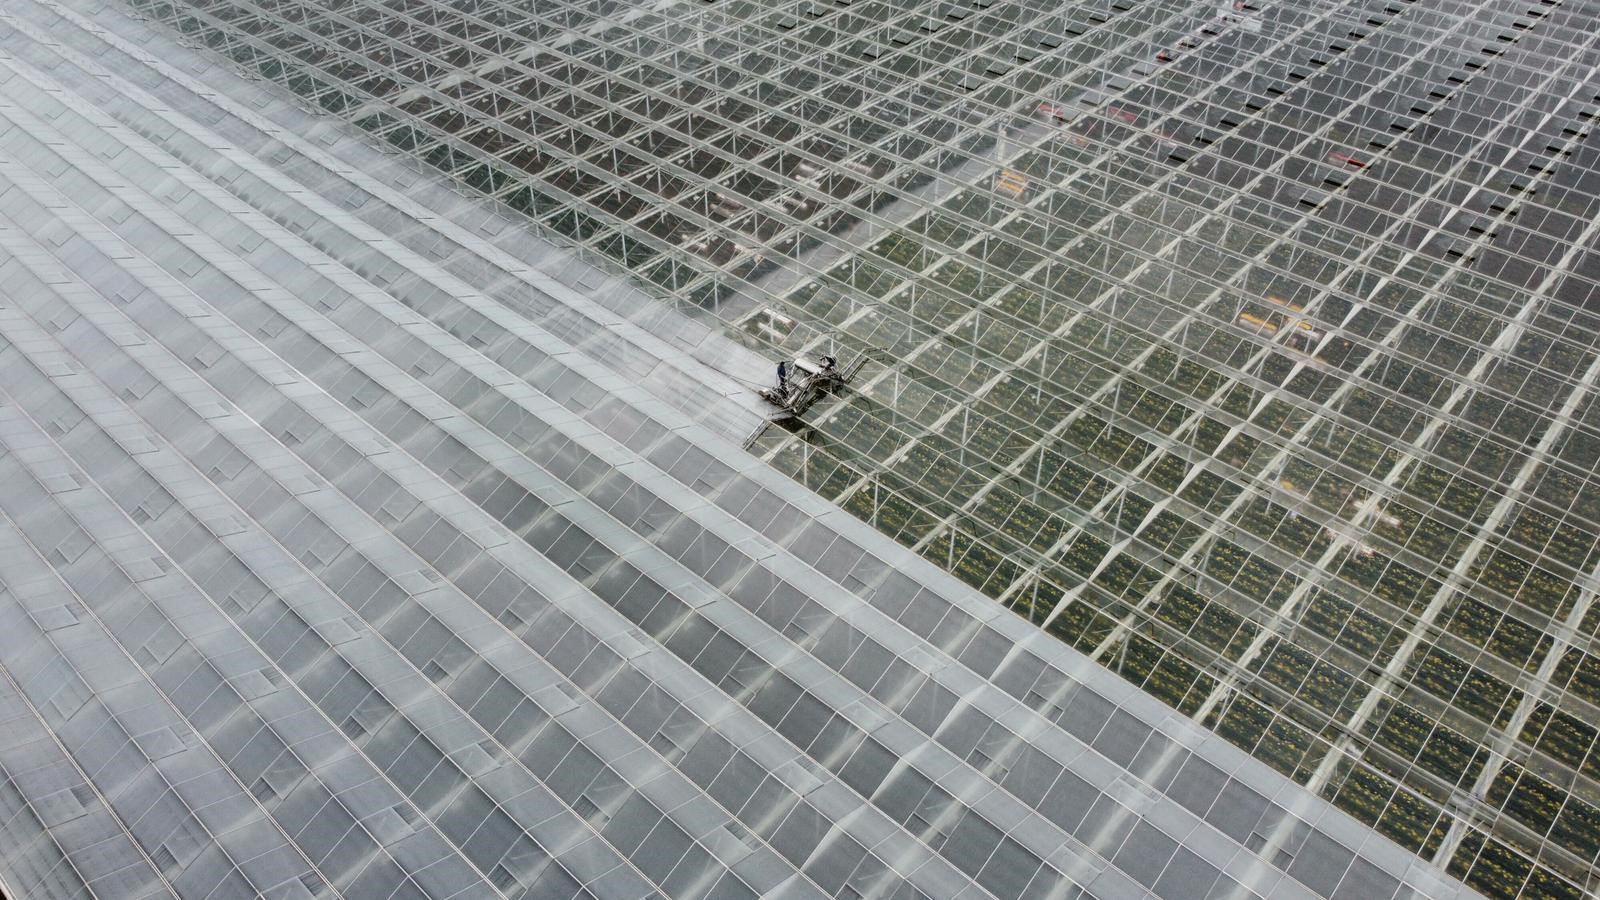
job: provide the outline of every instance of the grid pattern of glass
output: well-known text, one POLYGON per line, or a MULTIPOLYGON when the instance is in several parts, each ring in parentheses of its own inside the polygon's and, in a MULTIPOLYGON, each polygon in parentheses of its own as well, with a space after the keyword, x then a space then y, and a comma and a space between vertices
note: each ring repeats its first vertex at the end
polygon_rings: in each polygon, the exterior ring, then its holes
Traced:
POLYGON ((0 9, 0 480, 0 719, 0 869, 8 892, 30 897, 898 898, 1466 898, 1464 886, 746 453, 722 416, 691 417, 640 382, 659 377, 715 405, 725 378, 662 374, 664 342, 726 354, 717 337, 659 305, 630 309, 626 293, 595 302, 504 249, 535 241, 338 122, 317 118, 92 0, 26 0, 0 9))
POLYGON ((1595 888, 1600 836, 1600 611, 1596 610, 1600 492, 1589 480, 1600 454, 1597 198, 1596 4, 1579 0, 1263 2, 953 0, 935 5, 878 0, 621 4, 599 0, 128 0, 132 5, 517 212, 729 325, 731 334, 783 353, 820 345, 875 352, 855 391, 756 445, 769 462, 1419 854, 1494 896, 1575 897, 1595 888))

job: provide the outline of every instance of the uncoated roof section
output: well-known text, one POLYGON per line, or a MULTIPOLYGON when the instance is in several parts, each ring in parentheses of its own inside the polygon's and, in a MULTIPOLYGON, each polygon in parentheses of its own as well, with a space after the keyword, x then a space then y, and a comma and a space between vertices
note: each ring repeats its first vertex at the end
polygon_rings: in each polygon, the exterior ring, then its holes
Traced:
POLYGON ((0 12, 0 577, 0 821, 0 876, 15 896, 1040 897, 1456 897, 1461 885, 737 449, 754 404, 737 386, 745 364, 702 327, 595 273, 561 282, 562 253, 371 150, 339 124, 316 119, 100 3, 21 1, 0 12))

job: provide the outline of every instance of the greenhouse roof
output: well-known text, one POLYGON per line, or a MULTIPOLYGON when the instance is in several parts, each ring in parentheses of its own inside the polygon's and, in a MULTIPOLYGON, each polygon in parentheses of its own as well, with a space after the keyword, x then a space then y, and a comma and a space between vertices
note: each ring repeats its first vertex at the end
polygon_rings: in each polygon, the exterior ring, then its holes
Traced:
POLYGON ((0 881, 8 897, 595 897, 1458 897, 1463 886, 740 449, 758 411, 741 379, 766 363, 400 159, 379 155, 346 123, 316 118, 115 10, 79 0, 26 0, 0 11, 0 475, 0 881))
MULTIPOLYGON (((420 208, 349 201, 342 185, 219 118, 218 133, 332 199, 336 211, 401 244, 603 366, 626 373, 640 399, 686 415, 869 525, 897 571, 919 558, 1015 612, 1007 640, 1060 642, 1414 854, 1493 897, 1579 898, 1600 889, 1600 461, 1600 92, 1596 0, 1069 0, 666 0, 116 0, 197 49, 181 59, 229 60, 258 84, 241 101, 282 118, 278 97, 300 104, 290 131, 343 148, 350 123, 391 154, 342 149, 420 208), (793 420, 768 428, 753 389, 771 385, 771 362, 804 352, 837 355, 856 377, 793 420), (474 240, 506 252, 484 261, 474 240)), ((63 32, 52 10, 87 16, 92 0, 19 3, 12 18, 63 32)), ((383 292, 411 296, 405 271, 384 266, 353 271, 383 292)), ((297 216, 275 220, 326 252, 353 252, 297 216)), ((189 96, 131 69, 127 77, 171 108, 189 96)), ((472 352, 499 352, 488 336, 452 321, 446 328, 472 352)), ((497 402, 451 386, 430 410, 497 402)), ((451 295, 424 291, 412 311, 438 316, 451 295)), ((167 141, 163 110, 135 130, 167 141)), ((214 67, 188 88, 216 92, 214 67)))

